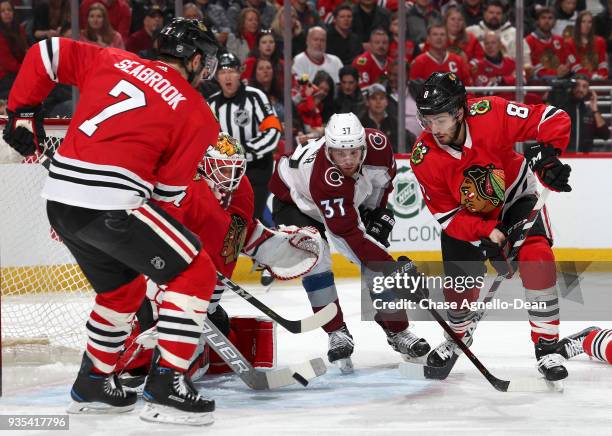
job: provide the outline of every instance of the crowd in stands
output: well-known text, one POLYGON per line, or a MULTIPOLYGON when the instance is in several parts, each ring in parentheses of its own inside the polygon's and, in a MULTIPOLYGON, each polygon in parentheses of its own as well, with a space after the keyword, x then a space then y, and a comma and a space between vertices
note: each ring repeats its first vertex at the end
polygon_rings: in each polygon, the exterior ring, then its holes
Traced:
MULTIPOLYGON (((265 92, 281 122, 288 110, 292 110, 295 137, 300 141, 321 136, 327 119, 335 112, 355 112, 366 126, 379 128, 389 135, 397 148, 398 98, 405 98, 405 136, 408 149, 419 132, 414 99, 419 84, 435 71, 455 72, 467 85, 492 87, 516 84, 516 34, 514 2, 502 0, 406 0, 405 60, 398 60, 399 32, 398 0, 291 0, 291 24, 284 23, 283 0, 193 0, 183 6, 183 17, 209 20, 220 43, 242 63, 241 81, 265 92), (284 69, 287 64, 292 67, 292 108, 284 108, 284 69), (288 24, 291 28, 292 60, 283 59, 283 31, 288 24), (406 69, 407 91, 404 96, 398 95, 399 66, 406 69)), ((597 95, 582 88, 599 83, 608 84, 609 61, 612 48, 612 0, 525 0, 523 70, 528 84, 566 84, 564 102, 589 112, 594 128, 590 146, 573 145, 579 151, 592 151, 592 138, 608 138, 608 123, 597 110, 597 95)), ((126 49, 147 58, 155 58, 155 34, 175 15, 173 0, 83 0, 79 5, 80 40, 101 46, 126 49)), ((72 35, 70 0, 0 0, 0 100, 6 99, 12 83, 29 46, 45 38, 72 35)), ((44 105, 48 116, 70 116, 71 88, 58 86, 44 105)), ((213 83, 201 87, 206 98, 220 89, 213 83)), ((527 100, 540 101, 560 93, 528 95, 527 100)), ((513 93, 496 93, 511 98, 513 93)))

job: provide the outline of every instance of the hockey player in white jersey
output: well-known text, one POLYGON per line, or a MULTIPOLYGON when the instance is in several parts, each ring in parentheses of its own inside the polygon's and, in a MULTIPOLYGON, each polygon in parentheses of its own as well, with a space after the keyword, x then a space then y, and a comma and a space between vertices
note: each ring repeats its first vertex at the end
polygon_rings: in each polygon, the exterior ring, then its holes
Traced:
MULTIPOLYGON (((377 261, 395 261, 387 252, 389 235, 394 225, 393 213, 386 206, 396 172, 396 166, 391 145, 383 133, 374 129, 364 129, 357 117, 351 113, 333 115, 327 125, 324 137, 299 146, 290 158, 284 157, 279 161, 269 185, 273 197, 273 219, 278 224, 316 227, 349 260, 359 265, 377 261)), ((329 334, 328 361, 338 363, 342 372, 352 372, 353 339, 344 321, 331 269, 331 255, 327 242, 318 263, 302 280, 314 312, 333 302, 339 307, 335 318, 322 328, 329 334)), ((375 320, 384 330, 392 348, 407 357, 421 357, 430 350, 429 344, 409 331, 406 311, 376 311, 375 320)))

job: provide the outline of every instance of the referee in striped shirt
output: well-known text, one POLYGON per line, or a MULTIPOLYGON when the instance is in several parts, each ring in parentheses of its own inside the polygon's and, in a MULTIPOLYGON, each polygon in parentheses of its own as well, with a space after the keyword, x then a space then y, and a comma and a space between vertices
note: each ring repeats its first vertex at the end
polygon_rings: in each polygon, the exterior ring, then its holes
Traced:
POLYGON ((266 200, 268 196, 268 182, 271 177, 273 168, 273 154, 281 137, 281 124, 266 94, 257 88, 244 85, 240 79, 240 62, 236 56, 230 53, 224 53, 220 58, 216 77, 221 89, 209 97, 207 102, 219 120, 222 131, 228 132, 230 136, 237 138, 245 148, 247 160, 247 167, 246 174, 254 190, 255 200, 254 217, 261 220, 266 200))

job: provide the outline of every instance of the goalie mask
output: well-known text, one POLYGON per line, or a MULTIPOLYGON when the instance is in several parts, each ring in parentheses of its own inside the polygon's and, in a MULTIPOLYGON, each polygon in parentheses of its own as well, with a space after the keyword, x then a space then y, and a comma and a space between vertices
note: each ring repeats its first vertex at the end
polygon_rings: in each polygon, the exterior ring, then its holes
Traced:
POLYGON ((198 174, 205 179, 225 209, 229 206, 232 192, 238 187, 243 176, 246 170, 246 159, 243 147, 239 144, 237 140, 225 132, 219 132, 217 143, 208 147, 203 158, 198 167, 198 174))

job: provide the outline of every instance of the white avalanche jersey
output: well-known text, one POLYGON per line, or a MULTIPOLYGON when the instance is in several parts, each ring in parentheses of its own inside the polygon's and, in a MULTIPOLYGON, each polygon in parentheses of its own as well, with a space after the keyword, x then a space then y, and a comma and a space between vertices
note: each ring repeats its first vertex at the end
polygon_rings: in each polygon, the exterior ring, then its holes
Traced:
POLYGON ((388 195, 393 188, 392 182, 396 172, 396 166, 391 145, 383 133, 375 129, 365 129, 367 150, 366 158, 360 171, 354 177, 345 177, 327 158, 324 151, 324 138, 301 145, 290 158, 284 157, 279 161, 270 183, 270 191, 281 201, 295 204, 303 213, 324 224, 328 234, 341 253, 356 263, 370 261, 391 259, 382 245, 366 234, 360 218, 359 208, 371 209, 386 207, 388 195))

